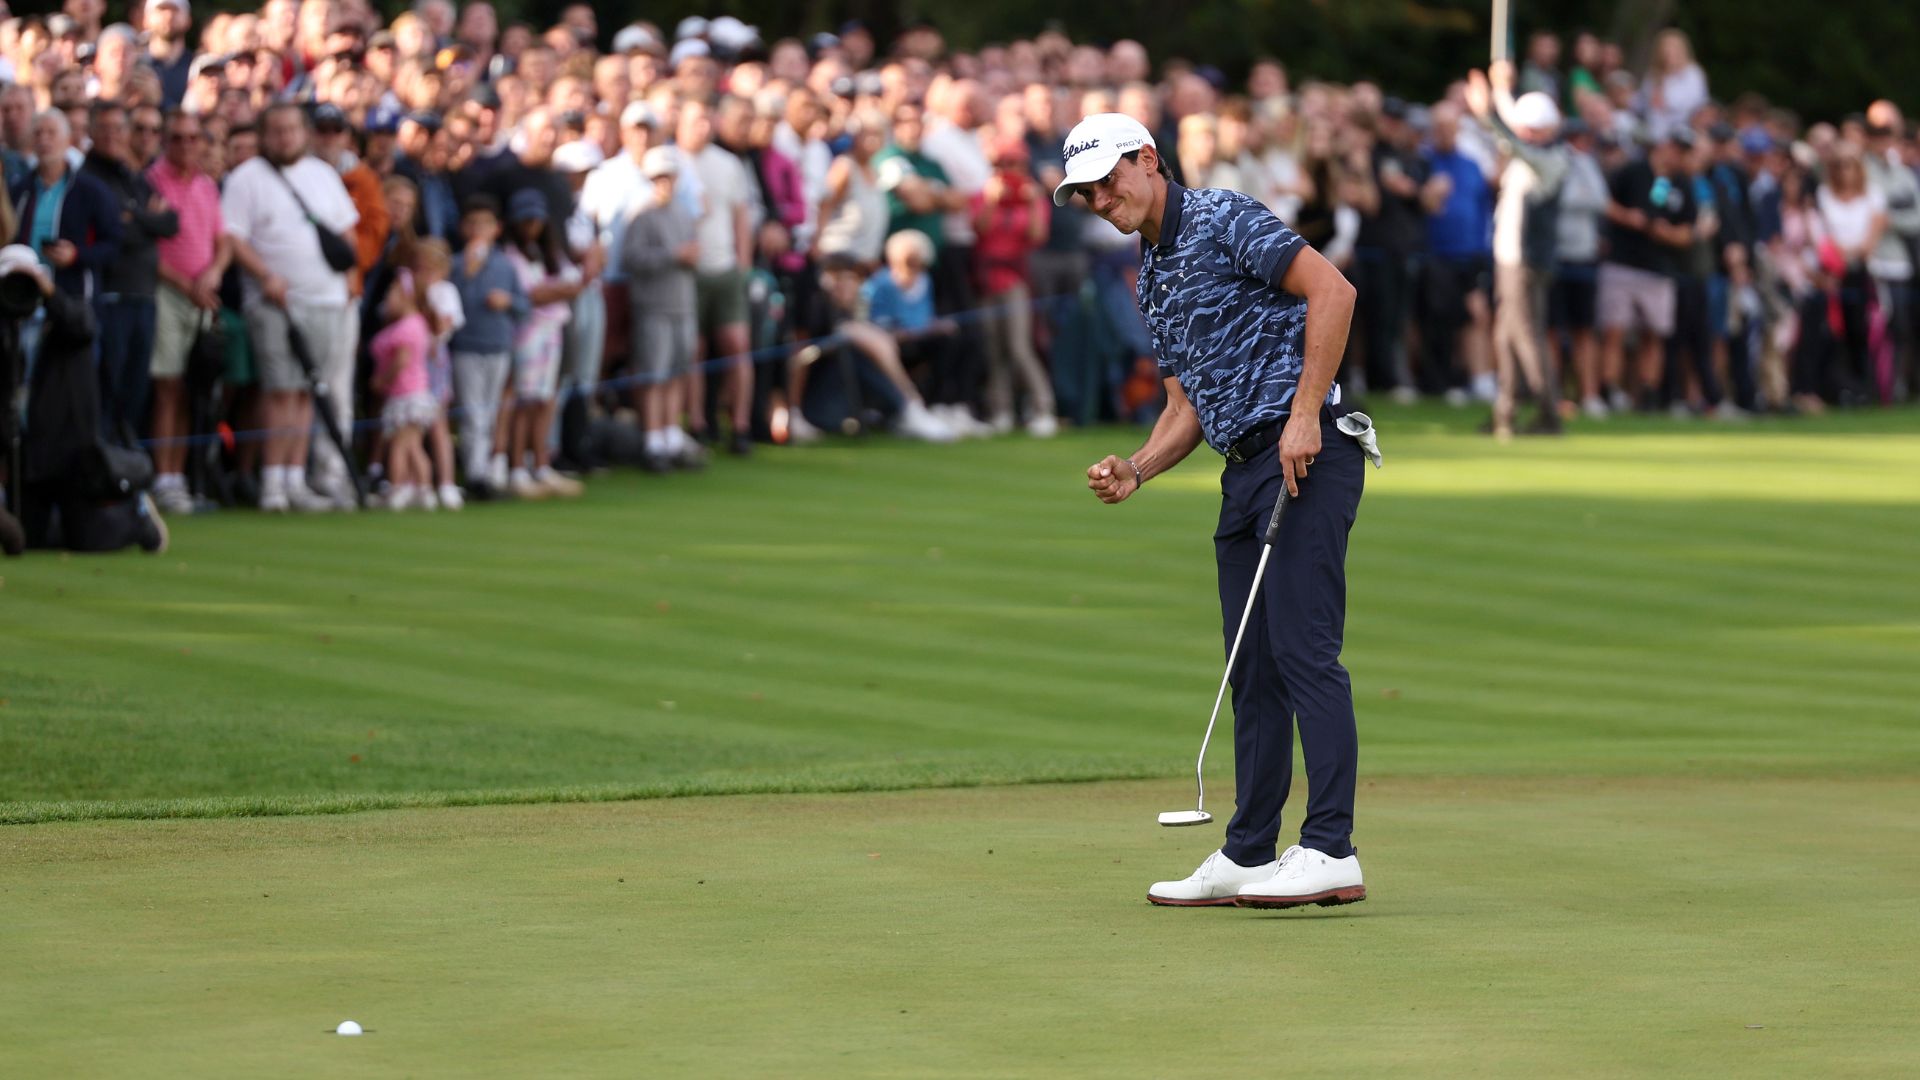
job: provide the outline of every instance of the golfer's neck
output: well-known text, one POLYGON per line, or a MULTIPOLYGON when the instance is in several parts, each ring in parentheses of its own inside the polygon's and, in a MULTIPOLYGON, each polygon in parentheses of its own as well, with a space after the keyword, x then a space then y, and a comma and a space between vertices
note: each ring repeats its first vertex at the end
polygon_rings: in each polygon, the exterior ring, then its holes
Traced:
POLYGON ((1141 222, 1138 231, 1151 245, 1158 245, 1160 241, 1160 233, 1168 189, 1166 181, 1156 177, 1152 183, 1153 201, 1150 209, 1141 222))

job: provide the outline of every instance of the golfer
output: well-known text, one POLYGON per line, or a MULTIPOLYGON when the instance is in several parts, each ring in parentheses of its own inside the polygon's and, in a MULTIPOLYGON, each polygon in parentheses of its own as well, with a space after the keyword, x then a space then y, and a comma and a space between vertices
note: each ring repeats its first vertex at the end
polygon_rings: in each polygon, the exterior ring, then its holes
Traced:
POLYGON ((1365 899, 1361 869, 1351 842, 1357 757, 1355 713, 1348 676, 1340 662, 1345 610, 1345 553, 1362 492, 1364 462, 1380 463, 1370 420, 1342 409, 1334 378, 1346 345, 1355 292, 1339 271, 1260 203, 1240 193, 1213 189, 1188 190, 1175 183, 1147 128, 1121 114, 1097 114, 1082 121, 1065 139, 1065 178, 1053 195, 1058 206, 1078 195, 1104 220, 1145 240, 1136 296, 1152 336, 1168 401, 1146 444, 1128 457, 1109 456, 1087 470, 1089 487, 1105 503, 1123 502, 1205 442, 1225 457, 1222 507, 1214 539, 1224 631, 1230 644, 1253 586, 1264 530, 1283 484, 1293 496, 1230 678, 1234 711, 1237 805, 1223 845, 1188 878, 1151 885, 1149 900, 1172 906, 1336 904, 1365 899), (1291 784, 1292 726, 1298 716, 1309 793, 1298 844, 1275 859, 1282 812, 1291 784))

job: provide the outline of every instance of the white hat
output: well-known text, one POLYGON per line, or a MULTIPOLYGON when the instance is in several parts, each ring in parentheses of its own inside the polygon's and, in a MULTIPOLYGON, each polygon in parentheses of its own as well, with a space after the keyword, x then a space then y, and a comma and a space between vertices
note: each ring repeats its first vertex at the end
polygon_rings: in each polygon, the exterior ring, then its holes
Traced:
POLYGON ((1066 172, 1065 177, 1053 193, 1055 206, 1065 206, 1072 197, 1076 185, 1100 181, 1110 173, 1124 154, 1146 147, 1157 147, 1151 133, 1137 121, 1121 113, 1103 113, 1090 116, 1078 123, 1067 136, 1062 150, 1066 172))
POLYGON ((642 158, 641 169, 644 177, 652 179, 664 176, 677 176, 680 166, 678 155, 671 146, 657 146, 646 151, 642 158))
POLYGON ((739 50, 758 40, 758 31, 734 16, 724 15, 713 20, 707 29, 707 36, 712 43, 726 49, 739 50))
POLYGON ((1561 114, 1552 97, 1542 92, 1534 91, 1522 95, 1515 103, 1512 119, 1516 127, 1548 130, 1557 129, 1561 122, 1561 114))
POLYGON ((31 271, 40 266, 39 258, 31 247, 23 244, 11 244, 0 248, 0 278, 24 270, 31 271))
POLYGON ((658 115, 645 101, 634 101, 627 105, 619 116, 620 125, 623 129, 637 126, 658 127, 660 122, 658 115))
POLYGON ((677 24, 675 35, 676 41, 705 36, 708 32, 710 24, 708 20, 697 15, 684 18, 677 24))
POLYGON ((563 145, 556 149, 552 157, 552 167, 563 174, 571 174, 590 171, 605 161, 605 155, 598 145, 585 140, 578 140, 563 145))
POLYGON ((622 54, 637 51, 651 50, 660 44, 652 32, 645 27, 637 24, 632 24, 623 28, 615 34, 612 43, 613 52, 622 54))
POLYGON ((147 0, 146 10, 150 12, 166 6, 171 6, 176 8, 184 14, 191 15, 188 0, 147 0))
POLYGON ((706 41, 696 38, 690 38, 676 43, 669 54, 669 66, 676 69, 685 59, 711 56, 711 48, 706 41))

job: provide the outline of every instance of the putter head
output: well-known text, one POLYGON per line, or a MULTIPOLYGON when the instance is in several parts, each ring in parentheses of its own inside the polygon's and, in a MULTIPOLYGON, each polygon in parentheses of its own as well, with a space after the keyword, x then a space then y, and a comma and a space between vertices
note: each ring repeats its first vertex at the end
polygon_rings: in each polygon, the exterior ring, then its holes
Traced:
POLYGON ((1170 827, 1192 826, 1210 823, 1213 819, 1211 814, 1203 810, 1196 809, 1182 811, 1164 812, 1158 815, 1158 822, 1161 826, 1170 827))

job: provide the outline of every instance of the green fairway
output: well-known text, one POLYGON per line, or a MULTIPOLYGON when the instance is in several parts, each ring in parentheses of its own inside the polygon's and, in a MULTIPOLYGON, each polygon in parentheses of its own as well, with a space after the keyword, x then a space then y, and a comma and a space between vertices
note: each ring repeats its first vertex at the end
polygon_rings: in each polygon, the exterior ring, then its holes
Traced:
MULTIPOLYGON (((463 514, 273 519, 238 512, 176 523, 175 550, 163 559, 36 557, 7 565, 0 601, 0 821, 745 791, 831 790, 1177 774, 1202 725, 1222 657, 1210 558, 1218 460, 1205 453, 1122 508, 1101 507, 1082 487, 1085 464, 1140 437, 1118 429, 1038 443, 830 445, 667 479, 610 476, 579 503, 480 507, 463 514)), ((1502 448, 1460 433, 1467 414, 1427 409, 1382 417, 1388 469, 1373 474, 1353 546, 1347 659, 1359 698, 1368 775, 1909 772, 1920 764, 1920 418, 1911 412, 1730 430, 1635 424, 1502 448)))
POLYGON ((1154 875, 1184 873, 1212 840, 1152 823, 1177 786, 1148 782, 889 794, 658 800, 607 806, 482 808, 246 821, 69 823, 0 831, 3 1050, 9 1076, 742 1076, 919 1077, 1303 1075, 1515 1077, 1906 1076, 1920 1063, 1911 960, 1920 944, 1911 898, 1920 887, 1920 786, 1910 781, 1693 780, 1671 781, 1382 781, 1362 787, 1360 841, 1372 898, 1330 913, 1149 908, 1142 893, 1154 875), (357 1041, 324 1033, 349 1017, 372 1031, 357 1041))
MULTIPOLYGON (((0 570, 0 1076, 1184 1076, 1273 1071, 1309 1076, 1905 1076, 1920 1073, 1911 959, 1920 934, 1920 414, 1910 411, 1724 428, 1630 419, 1500 448, 1468 433, 1475 415, 1425 407, 1380 416, 1388 468, 1370 474, 1351 555, 1347 649, 1363 735, 1357 835, 1371 897, 1358 907, 1283 913, 1149 908, 1146 885, 1185 874, 1219 842, 1219 828, 1160 830, 1153 815, 1191 804, 1191 763, 1224 658, 1210 558, 1218 459, 1206 453, 1120 508, 1102 507, 1083 488, 1086 464, 1140 441, 1130 429, 930 447, 881 441, 773 451, 696 476, 601 478, 575 503, 476 507, 462 514, 285 519, 236 512, 176 522, 165 558, 30 556, 0 570), (358 1041, 325 1033, 349 1017, 371 1029, 358 1041)), ((1212 809, 1231 810, 1230 748, 1216 742, 1212 809)))

